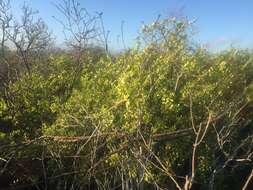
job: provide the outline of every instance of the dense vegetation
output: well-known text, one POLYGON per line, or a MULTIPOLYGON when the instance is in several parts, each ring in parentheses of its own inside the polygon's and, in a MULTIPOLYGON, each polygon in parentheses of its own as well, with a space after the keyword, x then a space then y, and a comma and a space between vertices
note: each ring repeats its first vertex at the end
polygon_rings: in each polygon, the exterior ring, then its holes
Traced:
POLYGON ((69 35, 68 42, 69 47, 62 51, 52 47, 52 39, 42 19, 35 20, 33 11, 24 5, 22 18, 19 22, 11 15, 8 1, 0 1, 1 50, 0 65, 0 189, 159 189, 179 189, 183 190, 196 189, 224 190, 241 189, 252 189, 253 127, 253 54, 251 50, 231 49, 218 53, 212 53, 195 45, 191 40, 191 23, 184 19, 158 19, 153 24, 142 26, 142 33, 138 38, 136 47, 126 50, 119 54, 110 54, 107 45, 107 36, 104 29, 94 27, 95 21, 102 21, 101 14, 92 17, 82 10, 76 2, 66 0, 56 6, 67 19, 64 28, 69 35), (96 42, 101 45, 101 40, 105 46, 94 46, 96 42), (92 25, 92 30, 87 27, 92 25))

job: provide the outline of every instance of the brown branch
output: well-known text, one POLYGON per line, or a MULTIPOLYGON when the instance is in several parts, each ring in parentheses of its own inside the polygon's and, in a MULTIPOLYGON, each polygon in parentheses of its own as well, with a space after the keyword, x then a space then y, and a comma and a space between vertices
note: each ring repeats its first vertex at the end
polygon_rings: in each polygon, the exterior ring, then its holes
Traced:
MULTIPOLYGON (((47 135, 39 137, 35 139, 17 144, 7 144, 0 146, 0 149, 11 148, 15 148, 19 147, 26 146, 37 143, 41 141, 52 141, 60 143, 74 143, 81 142, 96 138, 102 138, 110 136, 111 137, 120 138, 124 137, 131 138, 135 135, 127 133, 107 132, 109 133, 105 133, 89 136, 91 135, 85 136, 76 136, 72 137, 62 136, 47 136, 47 135)), ((184 129, 173 132, 162 133, 158 133, 151 136, 154 141, 162 141, 167 140, 165 141, 175 140, 181 137, 185 136, 189 136, 193 134, 191 128, 186 128, 188 129, 184 129)), ((140 138, 134 137, 134 139, 139 141, 142 139, 140 138)))
POLYGON ((248 187, 251 180, 252 180, 253 176, 253 169, 252 169, 250 174, 248 178, 247 179, 247 180, 244 185, 242 189, 243 190, 247 190, 248 187))

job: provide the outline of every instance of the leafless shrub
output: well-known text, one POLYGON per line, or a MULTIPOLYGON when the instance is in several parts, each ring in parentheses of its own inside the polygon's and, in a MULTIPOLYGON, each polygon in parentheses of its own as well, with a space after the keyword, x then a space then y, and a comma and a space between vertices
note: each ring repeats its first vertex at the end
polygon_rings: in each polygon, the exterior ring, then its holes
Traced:
POLYGON ((9 41, 13 43, 19 57, 22 63, 26 69, 28 73, 31 73, 32 65, 33 60, 30 59, 34 58, 34 55, 38 56, 41 52, 43 52, 49 46, 52 39, 49 31, 47 26, 41 18, 35 20, 34 16, 38 13, 34 11, 25 4, 22 8, 23 15, 22 16, 21 21, 16 20, 13 20, 12 25, 8 31, 7 33, 9 41))

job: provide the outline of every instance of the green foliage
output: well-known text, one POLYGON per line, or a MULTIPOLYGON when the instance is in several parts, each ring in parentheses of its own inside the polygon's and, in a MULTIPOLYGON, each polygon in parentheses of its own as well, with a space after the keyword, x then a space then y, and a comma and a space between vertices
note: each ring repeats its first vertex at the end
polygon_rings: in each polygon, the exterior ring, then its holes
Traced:
POLYGON ((29 75, 25 73, 21 75, 19 79, 14 82, 9 84, 8 89, 8 96, 10 97, 8 100, 8 106, 2 111, 6 113, 4 114, 9 114, 13 121, 19 128, 23 132, 29 137, 33 137, 37 136, 41 134, 41 129, 42 125, 51 125, 55 120, 60 109, 70 96, 72 92, 74 80, 74 68, 71 64, 71 61, 68 57, 64 56, 62 57, 55 57, 50 58, 50 62, 44 73, 35 70, 32 74, 29 75))
MULTIPOLYGON (((115 57, 102 54, 100 56, 85 54, 80 63, 67 55, 49 57, 47 68, 39 65, 33 69, 31 74, 24 73, 15 81, 8 85, 8 100, 0 98, 0 116, 5 115, 19 128, 11 134, 24 140, 31 139, 44 135, 57 136, 58 142, 50 141, 41 143, 48 153, 52 156, 48 163, 48 171, 51 176, 70 172, 74 169, 93 169, 91 173, 96 177, 97 183, 106 183, 107 179, 115 184, 121 184, 122 177, 137 181, 140 177, 140 165, 139 160, 144 155, 156 164, 160 164, 151 153, 146 150, 146 146, 135 140, 141 132, 145 140, 156 134, 172 132, 197 127, 201 128, 206 124, 208 116, 212 116, 212 126, 207 130, 207 134, 198 148, 196 161, 197 165, 195 182, 201 184, 202 189, 207 188, 213 171, 221 167, 229 156, 233 155, 236 147, 240 147, 246 137, 252 135, 252 113, 249 111, 252 107, 253 82, 252 84, 253 68, 252 52, 233 49, 219 53, 213 54, 203 49, 193 47, 189 40, 190 23, 184 20, 164 19, 143 27, 143 33, 140 37, 138 46, 115 57), (119 134, 123 133, 128 135, 116 138, 109 136, 94 139, 95 134, 115 133, 119 134), (72 142, 71 137, 90 136, 86 143, 72 142), (226 130, 228 131, 222 150, 217 137, 226 130), (126 141, 130 146, 122 152, 117 152, 126 141), (94 160, 102 164, 96 169, 94 160), (69 144, 64 141, 64 137, 69 138, 69 144), (98 172, 102 169, 109 172, 98 172), (142 156, 136 155, 138 150, 142 156)), ((154 142, 149 142, 151 149, 168 170, 172 170, 177 176, 187 176, 191 171, 192 147, 195 137, 193 132, 191 135, 169 142, 165 140, 154 142)), ((169 185, 167 173, 145 160, 146 169, 143 173, 144 186, 153 186, 155 182, 162 186, 169 185)), ((228 185, 230 175, 236 178, 238 175, 228 167, 224 167, 215 179, 218 185, 225 189, 228 185)), ((67 183, 71 181, 80 186, 84 183, 91 183, 82 172, 64 179, 67 183)), ((34 147, 21 153, 34 156, 38 156, 43 151, 41 146, 34 147)), ((240 150, 242 156, 251 145, 247 141, 240 150)), ((234 182, 235 188, 242 184, 234 182)), ((179 183, 184 184, 180 178, 179 183)))

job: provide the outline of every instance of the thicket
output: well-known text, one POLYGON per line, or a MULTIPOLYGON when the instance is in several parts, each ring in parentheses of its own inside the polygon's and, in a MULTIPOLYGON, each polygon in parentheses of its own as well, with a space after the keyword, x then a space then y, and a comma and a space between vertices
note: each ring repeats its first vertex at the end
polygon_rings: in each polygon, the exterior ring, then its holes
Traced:
POLYGON ((118 54, 111 54, 108 47, 108 35, 103 26, 102 14, 91 15, 75 1, 64 0, 55 6, 66 19, 63 21, 56 19, 64 27, 68 46, 63 51, 52 47, 52 35, 48 30, 45 23, 40 19, 36 19, 35 12, 25 5, 22 19, 18 20, 13 17, 9 1, 1 0, 0 5, 1 49, 0 68, 0 189, 131 189, 175 189, 184 190, 205 189, 216 190, 252 189, 253 166, 252 162, 253 154, 253 54, 251 50, 243 49, 231 49, 216 53, 212 53, 194 44, 191 39, 191 31, 192 23, 185 19, 170 18, 166 19, 157 19, 154 23, 143 26, 136 47, 128 49, 118 54))

